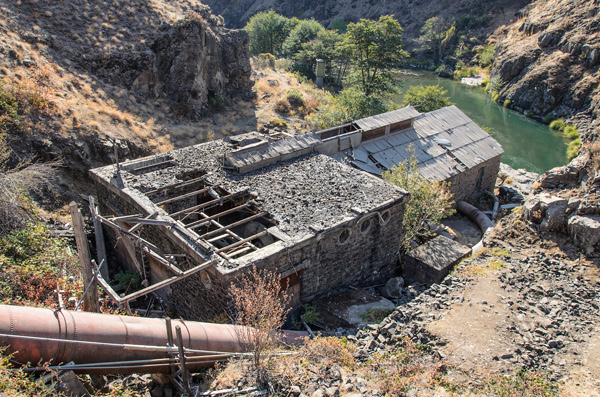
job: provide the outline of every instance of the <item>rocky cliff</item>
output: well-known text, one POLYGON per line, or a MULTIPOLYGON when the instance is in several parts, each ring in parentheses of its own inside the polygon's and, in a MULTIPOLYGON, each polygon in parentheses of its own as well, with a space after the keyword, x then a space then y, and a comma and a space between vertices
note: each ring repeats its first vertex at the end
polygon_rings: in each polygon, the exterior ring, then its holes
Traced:
POLYGON ((286 0, 203 0, 214 12, 222 15, 227 25, 233 27, 243 27, 251 16, 259 12, 273 9, 279 13, 288 17, 297 17, 303 19, 314 18, 330 28, 333 22, 355 22, 362 18, 377 19, 380 15, 394 14, 403 27, 408 38, 416 36, 426 20, 431 17, 438 16, 453 19, 467 15, 479 16, 489 14, 492 25, 507 23, 514 15, 514 11, 524 6, 530 0, 498 0, 483 2, 475 0, 441 0, 437 1, 421 0, 405 0, 399 1, 377 0, 364 1, 348 0, 304 0, 298 1, 286 0))
MULTIPOLYGON (((49 2, 36 0, 0 1, 0 65, 1 89, 18 99, 21 121, 18 128, 1 128, 15 154, 21 158, 35 157, 43 160, 62 159, 65 174, 84 176, 88 168, 114 161, 115 149, 121 159, 201 142, 212 137, 216 122, 208 117, 197 123, 198 116, 205 116, 211 107, 217 110, 251 92, 251 69, 248 56, 248 36, 245 31, 226 29, 221 18, 212 14, 209 7, 194 0, 164 1, 101 1, 79 0, 49 2)), ((241 113, 240 106, 236 106, 236 116, 241 113)))
POLYGON ((151 47, 153 54, 151 68, 137 77, 133 84, 133 90, 138 94, 153 97, 166 96, 173 104, 173 111, 192 117, 202 116, 210 105, 219 105, 224 99, 238 94, 249 95, 253 84, 250 79, 251 71, 248 48, 249 44, 248 34, 242 30, 232 30, 224 28, 222 20, 206 11, 202 14, 197 12, 189 13, 185 19, 169 27, 155 41, 151 47))
POLYGON ((515 106, 541 116, 551 113, 556 117, 570 118, 582 130, 591 132, 600 126, 597 119, 600 112, 600 89, 598 85, 600 78, 600 2, 596 0, 537 0, 521 11, 521 17, 517 22, 496 30, 497 47, 496 54, 491 76, 498 76, 504 85, 500 91, 501 99, 510 99, 515 106))

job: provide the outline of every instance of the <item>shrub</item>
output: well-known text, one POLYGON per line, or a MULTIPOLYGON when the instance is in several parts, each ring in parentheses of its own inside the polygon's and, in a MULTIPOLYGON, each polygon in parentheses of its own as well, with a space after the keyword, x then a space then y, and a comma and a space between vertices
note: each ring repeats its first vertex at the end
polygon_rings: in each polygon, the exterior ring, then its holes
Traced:
POLYGON ((429 224, 438 225, 442 219, 454 213, 452 195, 449 191, 447 182, 430 182, 420 173, 414 147, 411 145, 408 150, 410 157, 382 174, 382 179, 410 192, 410 198, 406 206, 401 235, 401 250, 409 250, 412 241, 432 235, 427 226, 429 224))
POLYGON ((252 354, 254 367, 257 371, 258 382, 262 385, 265 368, 270 354, 276 343, 277 332, 282 326, 289 311, 288 306, 291 296, 282 291, 278 274, 265 271, 259 271, 254 266, 249 273, 240 277, 237 283, 230 286, 229 291, 232 296, 235 310, 234 318, 236 323, 245 327, 240 328, 240 339, 246 341, 248 350, 252 354))
POLYGON ((500 94, 499 92, 494 90, 490 93, 492 101, 497 102, 500 98, 500 94))
POLYGON ((563 119, 558 119, 553 121, 549 124, 549 128, 553 129, 554 130, 560 131, 562 132, 565 128, 566 126, 563 119))
POLYGON ((544 124, 550 124, 555 118, 553 114, 551 113, 549 113, 545 115, 542 120, 544 124))
POLYGON ((522 369, 514 374, 500 374, 491 376, 484 384, 484 392, 487 392, 486 395, 509 396, 558 396, 558 387, 556 383, 551 381, 548 374, 522 369))
POLYGON ((274 107, 274 109, 277 113, 282 114, 287 114, 291 111, 291 107, 287 99, 282 99, 277 101, 274 107))
POLYGON ((446 95, 448 92, 438 85, 432 85, 428 86, 421 85, 410 87, 407 91, 404 98, 404 106, 411 105, 421 112, 428 112, 448 106, 452 105, 449 99, 446 95))
POLYGON ((378 324, 382 322, 386 317, 390 315, 393 311, 392 309, 378 308, 370 308, 366 313, 362 313, 360 317, 365 321, 370 324, 378 324))
POLYGON ((512 107, 512 103, 510 99, 506 99, 503 104, 503 107, 506 108, 511 109, 512 107))
POLYGON ((77 267, 77 258, 68 252, 67 245, 63 240, 52 236, 43 224, 28 224, 23 227, 5 235, 0 240, 0 302, 7 304, 23 304, 39 306, 54 306, 56 302, 56 290, 58 285, 64 290, 66 295, 76 294, 76 290, 81 290, 81 284, 65 282, 62 272, 74 274, 77 267))
POLYGON ((275 127, 286 129, 288 128, 288 124, 284 121, 280 119, 274 118, 269 121, 269 123, 275 127))
POLYGON ((568 144, 567 152, 567 156, 569 160, 571 160, 577 156, 581 143, 581 139, 575 139, 568 144))
POLYGON ((563 135, 569 139, 573 140, 579 138, 579 131, 574 127, 570 125, 566 125, 563 131, 563 135))
POLYGON ((6 135, 0 132, 0 236, 17 229, 27 223, 37 218, 35 206, 29 198, 28 192, 38 190, 51 179, 52 172, 51 165, 37 164, 32 164, 28 162, 19 162, 15 165, 11 166, 14 160, 11 161, 11 152, 6 141, 6 135))
POLYGON ((286 93, 286 98, 290 106, 294 108, 298 108, 303 106, 305 105, 305 101, 303 95, 298 91, 294 89, 289 89, 286 93))
POLYGON ((474 67, 462 66, 459 69, 455 70, 454 74, 456 78, 470 77, 475 76, 478 74, 478 69, 474 67))

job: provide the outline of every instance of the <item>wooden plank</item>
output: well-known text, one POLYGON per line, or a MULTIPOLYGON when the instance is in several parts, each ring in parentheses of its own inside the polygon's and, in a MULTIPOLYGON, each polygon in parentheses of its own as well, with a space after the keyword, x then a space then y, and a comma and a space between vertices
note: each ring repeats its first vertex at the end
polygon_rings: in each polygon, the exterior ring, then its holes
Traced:
POLYGON ((70 209, 78 253, 84 285, 84 289, 91 284, 87 292, 84 297, 84 310, 94 312, 98 312, 99 308, 98 300, 98 296, 96 284, 92 269, 91 258, 87 237, 84 230, 82 217, 77 205, 74 201, 69 204, 70 209))
POLYGON ((180 275, 171 277, 160 282, 120 298, 122 302, 128 302, 167 286, 190 276, 212 265, 213 265, 213 261, 209 260, 191 269, 185 271, 180 275))
POLYGON ((247 246, 238 250, 227 254, 229 258, 232 258, 236 256, 246 252, 252 250, 252 248, 247 246))
MULTIPOLYGON (((206 223, 210 223, 211 220, 217 219, 222 216, 241 210, 241 209, 249 207, 250 205, 249 203, 245 203, 241 205, 233 208, 205 218, 197 221, 191 222, 190 224, 184 225, 189 229, 194 229, 201 226, 205 225, 206 223)), ((202 211, 201 215, 207 216, 202 211)))
POLYGON ((144 247, 144 252, 146 253, 153 258, 162 265, 166 267, 170 270, 177 275, 182 275, 183 271, 181 270, 173 263, 159 254, 156 253, 151 250, 147 247, 144 247))
POLYGON ((186 186, 191 185, 198 182, 203 182, 203 177, 199 177, 191 180, 182 182, 175 184, 152 190, 143 193, 147 196, 155 194, 164 192, 165 191, 172 190, 186 186))
POLYGON ((122 302, 121 303, 121 298, 118 294, 109 284, 98 271, 98 268, 95 263, 93 263, 95 268, 96 268, 96 279, 97 281, 104 290, 111 298, 115 302, 120 305, 122 302))
POLYGON ((209 232, 199 237, 202 239, 209 237, 226 230, 232 228, 236 227, 243 224, 251 221, 268 215, 268 213, 266 212, 262 212, 252 216, 222 227, 222 228, 209 232))
POLYGON ((236 247, 251 241, 264 235, 268 234, 268 230, 263 230, 263 231, 254 235, 239 241, 228 246, 222 248, 215 251, 215 253, 220 253, 236 247))
POLYGON ((208 187, 192 192, 188 193, 178 196, 159 202, 155 203, 158 207, 159 206, 167 204, 183 199, 195 196, 208 191, 208 187))
POLYGON ((243 195, 248 194, 247 189, 239 192, 234 193, 224 196, 219 199, 212 200, 180 211, 168 215, 174 217, 184 214, 188 215, 192 212, 198 210, 202 210, 212 205, 231 200, 239 196, 243 195))
POLYGON ((105 263, 100 270, 103 278, 108 278, 108 268, 106 251, 103 233, 102 225, 97 218, 97 208, 93 196, 89 196, 89 206, 94 228, 94 232, 96 244, 97 256, 98 263, 105 263))

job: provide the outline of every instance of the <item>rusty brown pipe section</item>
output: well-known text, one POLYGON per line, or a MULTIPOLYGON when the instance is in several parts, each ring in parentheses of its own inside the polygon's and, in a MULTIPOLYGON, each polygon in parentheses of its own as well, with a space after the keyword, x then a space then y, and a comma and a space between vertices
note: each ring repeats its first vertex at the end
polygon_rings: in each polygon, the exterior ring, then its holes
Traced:
MULTIPOLYGON (((167 320, 63 310, 57 310, 17 306, 0 305, 0 344, 9 346, 5 354, 14 354, 13 361, 23 364, 29 363, 34 364, 50 362, 52 366, 72 362, 76 364, 90 364, 88 369, 79 367, 75 372, 90 373, 169 373, 171 369, 168 358, 175 357, 168 350, 167 320), (114 363, 95 366, 94 363, 114 363)), ((191 352, 187 367, 192 371, 211 366, 216 362, 225 359, 232 353, 244 352, 247 345, 245 336, 247 328, 234 325, 171 320, 171 335, 176 336, 176 326, 181 329, 184 348, 203 352, 191 352)), ((303 332, 293 331, 284 331, 282 335, 282 343, 298 345, 307 334, 303 332)))

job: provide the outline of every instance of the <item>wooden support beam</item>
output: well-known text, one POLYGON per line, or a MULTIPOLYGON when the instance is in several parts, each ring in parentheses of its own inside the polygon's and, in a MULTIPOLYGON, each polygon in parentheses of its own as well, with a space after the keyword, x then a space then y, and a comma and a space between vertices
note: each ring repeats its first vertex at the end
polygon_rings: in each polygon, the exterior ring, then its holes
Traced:
POLYGON ((120 296, 118 294, 109 284, 102 276, 98 271, 98 266, 92 261, 96 270, 96 279, 100 285, 104 290, 111 298, 114 302, 120 305, 122 304, 120 296))
POLYGON ((245 190, 242 191, 223 196, 221 198, 209 201, 186 209, 170 214, 169 215, 174 218, 182 215, 188 215, 197 211, 201 211, 212 205, 219 204, 229 201, 237 197, 248 194, 249 193, 245 190))
POLYGON ((106 251, 103 233, 102 225, 97 218, 98 211, 96 206, 95 201, 93 196, 89 196, 89 205, 93 223, 94 227, 96 246, 98 263, 105 263, 100 270, 103 278, 108 278, 108 267, 106 251))
POLYGON ((222 227, 213 231, 206 233, 205 234, 200 236, 201 239, 204 239, 210 236, 212 236, 223 231, 230 229, 251 221, 268 215, 268 213, 266 212, 260 212, 260 213, 253 215, 249 217, 233 223, 222 227))
POLYGON ((169 190, 173 190, 179 188, 197 183, 198 182, 203 182, 203 177, 199 177, 188 181, 185 181, 175 184, 152 190, 143 193, 146 195, 146 196, 161 193, 169 190))
POLYGON ((171 203, 180 200, 191 197, 207 192, 209 188, 204 188, 199 190, 174 197, 155 203, 158 207, 159 206, 171 203))
POLYGON ((232 244, 228 246, 222 248, 215 251, 215 253, 219 253, 224 252, 237 247, 253 240, 261 237, 264 235, 268 234, 268 230, 266 230, 261 231, 261 232, 249 237, 232 244))
POLYGON ((124 222, 129 223, 141 224, 145 225, 164 226, 174 226, 174 222, 170 221, 161 220, 135 217, 137 218, 130 218, 124 221, 124 222))
POLYGON ((201 212, 201 215, 206 217, 197 221, 191 222, 185 226, 189 229, 194 229, 202 226, 208 223, 212 220, 218 219, 218 218, 243 209, 249 207, 250 205, 248 202, 238 206, 230 209, 211 216, 206 215, 204 212, 201 212))
POLYGON ((136 299, 149 293, 165 287, 192 275, 212 265, 214 261, 210 260, 191 269, 184 271, 180 276, 174 276, 159 282, 155 284, 120 298, 124 302, 128 302, 132 300, 136 299))
MULTIPOLYGON (((143 223, 138 223, 133 226, 133 227, 128 230, 132 233, 133 233, 144 225, 143 223)), ((144 218, 145 219, 152 219, 156 217, 158 213, 157 212, 153 212, 153 213, 144 218)))
POLYGON ((144 252, 151 256, 157 261, 177 275, 182 275, 183 271, 181 270, 170 261, 160 255, 155 253, 147 247, 144 247, 144 252))
MULTIPOLYGON (((158 261, 177 275, 180 275, 184 272, 178 268, 176 264, 169 260, 160 248, 149 242, 141 237, 131 233, 131 230, 128 230, 113 222, 109 219, 98 216, 99 221, 108 225, 114 228, 119 232, 139 242, 144 248, 145 252, 153 256, 158 261)), ((141 275, 142 271, 141 265, 137 261, 133 247, 129 244, 130 240, 123 240, 123 243, 129 254, 141 275)))
POLYGON ((156 246, 148 241, 137 235, 132 233, 130 231, 114 222, 112 220, 99 215, 98 218, 100 222, 109 226, 126 235, 138 240, 143 244, 147 246, 151 247, 157 252, 161 252, 161 249, 156 246))
POLYGON ((173 160, 170 159, 165 161, 146 165, 136 168, 131 169, 128 171, 134 174, 139 173, 143 173, 150 169, 157 167, 161 167, 168 164, 174 164, 173 160))
POLYGON ((77 205, 75 202, 71 202, 69 206, 72 218, 72 222, 74 230, 83 280, 85 289, 89 284, 90 286, 84 297, 84 310, 94 312, 98 312, 99 308, 98 301, 98 297, 96 284, 93 273, 90 252, 87 237, 84 230, 82 217, 77 205))
POLYGON ((247 246, 245 246, 238 250, 227 254, 229 258, 232 258, 238 255, 247 251, 252 250, 252 248, 247 246))
MULTIPOLYGON (((240 241, 244 239, 238 235, 231 230, 230 230, 213 219, 209 221, 219 229, 226 229, 224 230, 226 234, 224 235, 219 236, 219 238, 209 240, 205 240, 215 248, 212 243, 220 239, 221 238, 230 236, 236 240, 240 241)), ((257 249, 258 248, 251 243, 248 243, 253 249, 257 249)), ((206 217, 208 216, 202 212, 201 215, 202 215, 206 217)))

